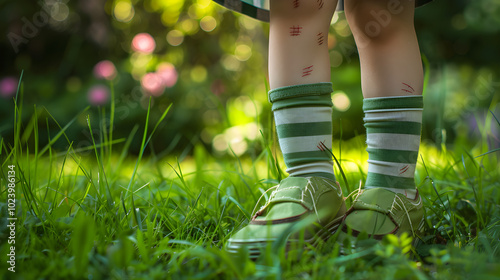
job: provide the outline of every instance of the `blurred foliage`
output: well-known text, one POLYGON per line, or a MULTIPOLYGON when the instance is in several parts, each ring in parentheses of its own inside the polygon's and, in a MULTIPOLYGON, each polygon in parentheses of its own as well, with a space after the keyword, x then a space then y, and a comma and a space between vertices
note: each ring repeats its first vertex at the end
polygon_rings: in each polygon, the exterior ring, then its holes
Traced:
MULTIPOLYGON (((92 106, 90 110, 80 116, 67 132, 71 139, 80 139, 75 147, 88 145, 91 138, 86 125, 86 114, 95 123, 101 113, 110 111, 110 91, 115 95, 115 138, 127 136, 135 124, 144 124, 148 100, 152 96, 152 124, 170 104, 174 104, 166 122, 151 145, 156 152, 181 154, 200 141, 219 155, 228 154, 228 144, 236 154, 260 150, 257 139, 261 129, 269 138, 271 117, 266 91, 268 24, 229 11, 208 0, 38 0, 0 1, 0 32, 5 35, 0 40, 1 62, 0 79, 14 76, 17 80, 24 69, 23 97, 26 119, 31 115, 30 109, 36 104, 40 125, 40 141, 47 141, 57 125, 47 113, 39 108, 43 106, 63 126, 87 106, 92 106), (96 73, 96 65, 103 61, 112 62, 111 74, 96 73), (138 33, 155 41, 139 41, 138 33)), ((426 108, 424 137, 438 144, 455 139, 470 138, 475 128, 491 118, 488 107, 499 117, 498 96, 500 70, 498 66, 500 43, 497 39, 500 28, 500 1, 436 0, 416 11, 416 26, 422 52, 427 61, 426 108)), ((336 138, 341 134, 344 139, 363 134, 359 62, 355 45, 343 13, 336 13, 330 29, 329 40, 336 104, 334 116, 336 138)), ((14 111, 12 95, 5 81, 0 101, 0 136, 11 140, 14 111)), ((498 129, 491 120, 492 145, 498 145, 498 129)))

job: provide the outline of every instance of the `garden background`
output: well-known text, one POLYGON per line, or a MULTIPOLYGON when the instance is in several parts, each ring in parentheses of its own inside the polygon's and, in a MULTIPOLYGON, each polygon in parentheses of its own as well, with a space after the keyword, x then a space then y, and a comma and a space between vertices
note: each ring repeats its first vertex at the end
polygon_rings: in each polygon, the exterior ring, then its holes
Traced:
MULTIPOLYGON (((156 277, 316 277, 336 271, 338 277, 366 277, 354 268, 381 276, 384 269, 394 268, 395 277, 439 278, 454 275, 499 275, 499 195, 500 90, 500 1, 437 0, 416 10, 415 21, 425 69, 425 102, 422 157, 416 179, 426 200, 428 232, 415 260, 400 252, 405 251, 404 240, 389 241, 368 251, 353 252, 350 259, 335 258, 335 250, 305 254, 296 266, 278 254, 258 262, 234 262, 220 249, 230 233, 244 223, 262 192, 283 177, 284 164, 276 147, 269 104, 267 100, 267 50, 268 24, 231 12, 208 0, 62 0, 16 1, 0 0, 0 107, 2 227, 0 231, 2 259, 8 252, 7 204, 8 166, 16 165, 17 264, 34 266, 35 272, 24 272, 23 277, 59 278, 156 277), (455 271, 455 266, 479 257, 486 266, 455 271), (310 266, 309 258, 333 260, 328 267, 310 266), (363 257, 376 254, 377 266, 363 257), (390 249, 401 254, 383 254, 390 249)), ((347 196, 366 176, 362 101, 357 50, 343 13, 334 16, 328 39, 332 68, 334 112, 334 153, 340 160, 335 170, 347 196)), ((12 276, 2 261, 0 275, 12 276)))

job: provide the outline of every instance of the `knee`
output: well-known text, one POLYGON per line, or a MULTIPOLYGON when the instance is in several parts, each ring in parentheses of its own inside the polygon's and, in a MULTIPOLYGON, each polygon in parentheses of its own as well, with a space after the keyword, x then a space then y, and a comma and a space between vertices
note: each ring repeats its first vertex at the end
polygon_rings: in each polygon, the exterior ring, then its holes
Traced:
POLYGON ((383 43, 399 32, 408 32, 413 26, 414 1, 402 0, 347 0, 345 4, 345 10, 346 16, 354 36, 367 38, 374 42, 379 42, 383 43))

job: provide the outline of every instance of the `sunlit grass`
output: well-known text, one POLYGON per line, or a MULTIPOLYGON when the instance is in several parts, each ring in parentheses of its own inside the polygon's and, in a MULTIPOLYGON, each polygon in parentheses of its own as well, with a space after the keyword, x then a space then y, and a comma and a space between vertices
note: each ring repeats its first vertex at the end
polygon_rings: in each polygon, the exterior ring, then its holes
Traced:
MULTIPOLYGON (((16 275, 9 271, 5 262, 0 265, 1 278, 49 279, 88 278, 95 279, 126 278, 161 279, 257 279, 261 278, 366 279, 390 278, 421 279, 434 278, 438 279, 492 277, 500 274, 500 210, 500 173, 498 167, 500 157, 497 151, 487 149, 486 139, 481 143, 467 143, 441 147, 425 141, 421 147, 416 179, 426 210, 426 228, 416 248, 409 247, 410 237, 389 237, 379 244, 367 240, 342 256, 334 237, 322 246, 304 251, 300 245, 286 257, 283 251, 268 251, 256 262, 249 261, 243 250, 239 256, 231 256, 222 249, 231 234, 247 222, 259 196, 285 176, 281 156, 272 142, 272 132, 263 131, 255 140, 262 149, 256 154, 214 156, 205 146, 198 143, 187 157, 169 155, 159 158, 157 154, 143 155, 148 143, 168 113, 168 108, 156 123, 149 125, 150 109, 144 117, 144 123, 133 124, 128 136, 122 139, 113 139, 113 130, 100 126, 91 146, 76 151, 65 132, 78 116, 65 122, 51 118, 60 128, 43 148, 37 145, 39 132, 46 124, 38 122, 36 116, 42 109, 37 107, 27 125, 16 117, 14 141, 2 138, 0 147, 2 194, 0 204, 2 223, 6 222, 7 205, 6 176, 9 165, 16 165, 16 275), (128 154, 132 138, 141 139, 140 155, 128 154), (68 150, 55 150, 52 146, 57 141, 66 141, 68 150)), ((349 141, 335 142, 333 152, 340 164, 335 170, 345 195, 364 182, 367 171, 364 137, 360 136, 349 141)), ((0 252, 4 257, 10 249, 6 242, 1 242, 0 252)), ((3 241, 8 235, 6 227, 2 226, 0 233, 3 241)), ((29 109, 16 102, 16 113, 29 109)), ((114 114, 101 107, 101 117, 114 114)))

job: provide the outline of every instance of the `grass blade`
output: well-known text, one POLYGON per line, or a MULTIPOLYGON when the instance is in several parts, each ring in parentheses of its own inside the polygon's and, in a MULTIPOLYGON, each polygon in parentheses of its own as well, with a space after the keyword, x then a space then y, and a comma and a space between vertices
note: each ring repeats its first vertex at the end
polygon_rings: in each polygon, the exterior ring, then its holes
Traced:
POLYGON ((55 118, 45 109, 45 111, 52 119, 60 129, 59 133, 57 133, 55 137, 51 139, 51 141, 40 151, 39 156, 41 156, 60 138, 63 134, 69 144, 71 142, 65 133, 68 128, 77 120, 78 116, 86 112, 90 107, 91 106, 88 106, 80 112, 72 119, 62 128, 55 118))

